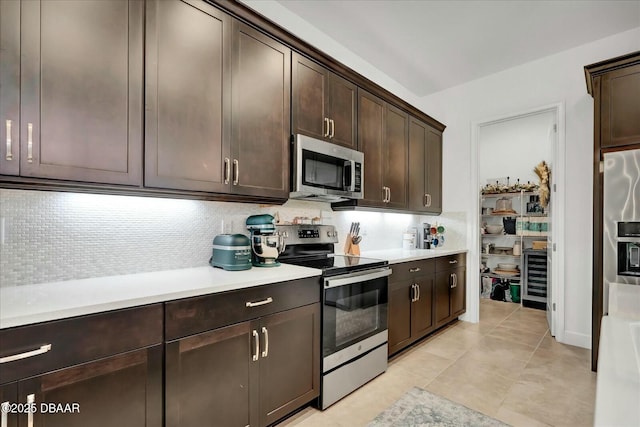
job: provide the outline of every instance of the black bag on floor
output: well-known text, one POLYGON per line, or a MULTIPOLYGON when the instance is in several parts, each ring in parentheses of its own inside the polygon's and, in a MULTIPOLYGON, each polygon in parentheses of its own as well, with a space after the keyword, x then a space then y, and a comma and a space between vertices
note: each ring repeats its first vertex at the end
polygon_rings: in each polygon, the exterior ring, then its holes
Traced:
POLYGON ((506 301, 505 292, 505 290, 509 288, 509 284, 500 282, 498 283, 494 283, 493 286, 492 291, 490 295, 490 299, 500 301, 506 301))

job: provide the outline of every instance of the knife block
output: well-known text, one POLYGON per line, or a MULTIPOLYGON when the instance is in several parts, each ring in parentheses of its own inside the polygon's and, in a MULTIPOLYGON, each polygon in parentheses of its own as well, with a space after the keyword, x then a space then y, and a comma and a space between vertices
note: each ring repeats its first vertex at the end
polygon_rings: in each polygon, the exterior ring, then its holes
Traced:
POLYGON ((350 255, 355 255, 359 256, 360 254, 359 244, 353 244, 353 237, 355 237, 351 234, 348 234, 345 241, 344 252, 345 254, 350 255))

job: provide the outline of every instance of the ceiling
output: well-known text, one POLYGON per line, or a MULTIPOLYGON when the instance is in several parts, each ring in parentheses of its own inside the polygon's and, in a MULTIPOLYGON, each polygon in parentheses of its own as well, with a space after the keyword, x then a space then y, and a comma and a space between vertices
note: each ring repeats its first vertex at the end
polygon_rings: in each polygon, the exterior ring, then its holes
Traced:
POLYGON ((640 26, 640 0, 614 1, 575 1, 571 0, 535 1, 480 0, 468 1, 404 0, 276 0, 283 6, 338 42, 418 96, 424 96, 571 48, 640 26))

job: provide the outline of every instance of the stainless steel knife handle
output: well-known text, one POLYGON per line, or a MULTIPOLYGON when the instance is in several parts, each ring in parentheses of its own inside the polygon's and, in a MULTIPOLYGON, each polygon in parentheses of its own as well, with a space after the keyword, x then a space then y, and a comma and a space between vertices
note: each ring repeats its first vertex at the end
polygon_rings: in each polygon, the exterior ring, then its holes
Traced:
POLYGON ((230 171, 230 160, 229 158, 225 158, 224 161, 224 184, 228 184, 229 183, 230 171))
POLYGON ((42 346, 37 349, 21 353, 0 358, 0 364, 19 360, 31 357, 38 355, 43 354, 51 350, 52 346, 51 344, 47 344, 42 346))
POLYGON ((252 330, 252 335, 254 339, 254 343, 255 349, 254 353, 252 356, 252 361, 257 361, 259 357, 259 338, 258 333, 256 330, 252 330))
POLYGON ((27 427, 33 427, 34 425, 34 412, 36 411, 33 411, 31 406, 36 404, 35 403, 35 394, 29 394, 27 397, 27 404, 28 408, 27 419, 27 427))
POLYGON ((326 130, 323 135, 324 137, 328 137, 330 133, 330 123, 328 118, 324 118, 323 125, 324 123, 324 127, 326 130))
POLYGON ((270 303, 273 302, 273 298, 271 297, 269 297, 265 299, 260 301, 254 302, 246 302, 246 307, 253 307, 265 305, 270 303))
POLYGON ((33 161, 33 125, 32 123, 28 123, 27 128, 28 132, 27 133, 27 159, 28 163, 32 163, 33 161))
POLYGON ((237 159, 233 159, 234 172, 233 185, 238 185, 239 181, 239 162, 237 159))
POLYGON ((6 123, 6 157, 5 157, 7 161, 11 161, 13 159, 12 152, 12 137, 11 133, 12 129, 12 121, 10 120, 6 120, 5 125, 6 123))
POLYGON ((264 335, 264 340, 265 344, 264 345, 264 349, 262 352, 261 356, 265 359, 268 355, 269 349, 269 337, 267 328, 263 326, 261 330, 263 335, 264 335))

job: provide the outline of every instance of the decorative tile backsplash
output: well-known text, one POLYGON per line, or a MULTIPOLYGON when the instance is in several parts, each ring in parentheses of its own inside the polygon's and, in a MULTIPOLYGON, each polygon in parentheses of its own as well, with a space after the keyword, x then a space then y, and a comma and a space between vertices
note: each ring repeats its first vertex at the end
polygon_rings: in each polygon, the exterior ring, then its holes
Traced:
POLYGON ((221 233, 247 233, 245 222, 247 216, 262 213, 278 214, 282 221, 291 221, 295 216, 324 217, 326 222, 336 225, 340 235, 340 241, 336 246, 336 252, 340 252, 351 221, 360 221, 363 238, 361 245, 362 251, 402 247, 402 231, 411 226, 416 226, 424 222, 438 222, 447 228, 446 247, 466 247, 466 225, 464 213, 447 213, 437 217, 367 212, 332 212, 329 204, 291 200, 282 206, 141 197, 0 189, 0 286, 10 286, 61 281, 75 279, 184 268, 208 265, 213 237, 221 233))

